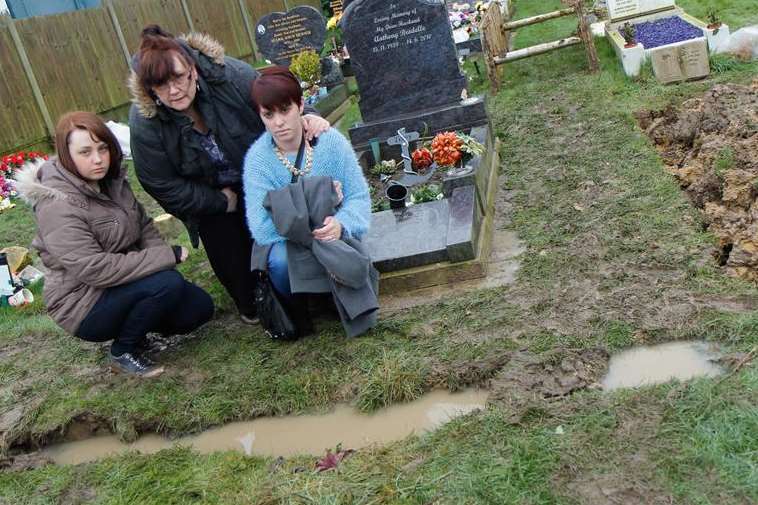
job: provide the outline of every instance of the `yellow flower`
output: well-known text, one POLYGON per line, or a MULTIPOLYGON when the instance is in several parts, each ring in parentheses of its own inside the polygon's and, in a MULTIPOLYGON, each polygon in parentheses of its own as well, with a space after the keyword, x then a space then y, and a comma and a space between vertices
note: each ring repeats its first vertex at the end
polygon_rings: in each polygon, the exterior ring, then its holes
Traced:
POLYGON ((336 27, 341 19, 342 15, 342 13, 340 13, 336 15, 331 17, 328 21, 326 25, 327 30, 330 30, 336 27))

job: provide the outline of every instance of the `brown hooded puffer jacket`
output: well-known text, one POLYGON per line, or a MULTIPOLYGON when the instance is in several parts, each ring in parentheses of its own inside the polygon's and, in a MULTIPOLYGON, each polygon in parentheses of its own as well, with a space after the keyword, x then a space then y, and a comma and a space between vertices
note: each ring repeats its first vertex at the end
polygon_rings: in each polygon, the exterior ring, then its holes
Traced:
POLYGON ((44 297, 49 314, 56 323, 72 334, 76 334, 80 325, 106 288, 128 283, 160 271, 173 268, 177 263, 172 248, 165 243, 140 204, 136 200, 126 178, 126 170, 122 169, 117 177, 101 183, 105 190, 99 193, 82 179, 65 170, 55 157, 42 164, 28 165, 16 176, 16 190, 33 207, 37 224, 37 234, 32 244, 39 252, 42 262, 49 270, 45 278, 44 297))

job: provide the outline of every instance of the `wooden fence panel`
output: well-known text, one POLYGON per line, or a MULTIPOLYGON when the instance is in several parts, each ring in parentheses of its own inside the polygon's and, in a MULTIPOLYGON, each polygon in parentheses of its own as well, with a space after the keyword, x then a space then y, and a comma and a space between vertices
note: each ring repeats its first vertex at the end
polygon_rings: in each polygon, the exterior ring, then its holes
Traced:
POLYGON ((142 29, 149 24, 158 24, 167 31, 176 35, 188 33, 190 29, 183 11, 180 0, 113 0, 113 5, 130 53, 134 54, 139 47, 139 39, 142 29))
POLYGON ((261 17, 272 12, 282 12, 286 11, 284 0, 245 0, 246 5, 250 14, 252 23, 254 28, 261 17))
POLYGON ((51 115, 54 122, 62 113, 72 110, 87 110, 95 112, 104 112, 125 104, 129 99, 125 81, 128 69, 109 15, 105 9, 89 9, 56 15, 23 19, 16 22, 17 29, 28 55, 51 115))
POLYGON ((47 133, 43 117, 37 106, 32 90, 17 52, 8 27, 0 20, 0 78, 0 133, 0 152, 10 151, 18 147, 44 141, 47 133))
POLYGON ((211 3, 207 0, 187 0, 188 9, 191 14, 194 25, 196 31, 207 33, 221 42, 224 46, 227 55, 237 58, 249 57, 252 53, 251 42, 245 28, 238 0, 215 0, 211 3))

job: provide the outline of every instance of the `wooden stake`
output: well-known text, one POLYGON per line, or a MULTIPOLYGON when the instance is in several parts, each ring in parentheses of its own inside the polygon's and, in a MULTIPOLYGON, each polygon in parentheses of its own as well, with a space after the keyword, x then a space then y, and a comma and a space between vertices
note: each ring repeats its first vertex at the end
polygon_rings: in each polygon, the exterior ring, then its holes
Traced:
POLYGON ((587 17, 584 12, 584 7, 581 0, 576 0, 575 5, 574 3, 576 13, 579 19, 578 34, 584 44, 590 70, 593 74, 599 72, 599 59, 587 17))

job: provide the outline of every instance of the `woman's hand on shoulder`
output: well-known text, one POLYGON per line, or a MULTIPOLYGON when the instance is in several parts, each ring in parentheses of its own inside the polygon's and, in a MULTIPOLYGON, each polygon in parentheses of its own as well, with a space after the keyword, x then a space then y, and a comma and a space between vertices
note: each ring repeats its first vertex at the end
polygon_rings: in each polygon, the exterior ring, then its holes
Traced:
POLYGON ((312 231, 314 239, 327 242, 330 241, 334 241, 340 239, 342 232, 342 224, 333 216, 327 216, 324 220, 322 227, 312 231))
POLYGON ((319 116, 311 114, 306 114, 302 116, 303 125, 306 135, 306 139, 309 141, 327 131, 330 127, 330 123, 325 119, 319 116))
POLYGON ((237 210, 238 201, 238 197, 236 192, 228 187, 224 187, 221 191, 225 196, 227 200, 227 213, 231 213, 237 210))

